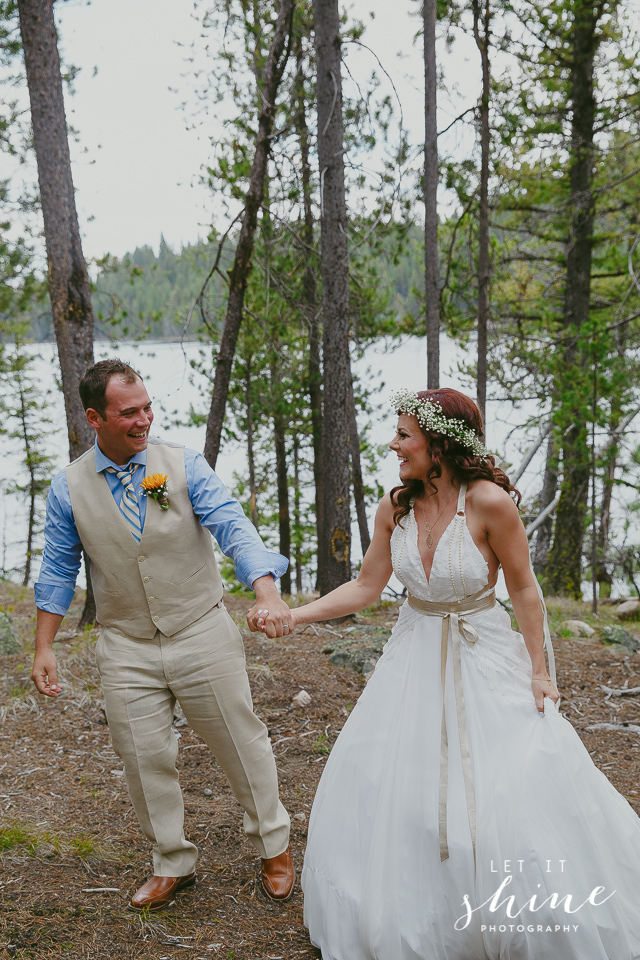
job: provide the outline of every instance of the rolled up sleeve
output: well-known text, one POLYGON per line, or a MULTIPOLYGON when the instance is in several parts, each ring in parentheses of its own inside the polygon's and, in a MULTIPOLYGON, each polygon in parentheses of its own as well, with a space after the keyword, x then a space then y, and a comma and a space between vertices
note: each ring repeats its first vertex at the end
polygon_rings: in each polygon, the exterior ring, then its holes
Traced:
POLYGON ((214 537, 225 555, 234 561, 238 580, 251 589, 256 579, 270 574, 276 581, 288 568, 288 560, 277 552, 268 550, 251 522, 244 513, 240 504, 231 495, 201 454, 185 449, 185 468, 190 499, 194 511, 200 522, 214 537))
POLYGON ((62 471, 52 482, 47 501, 44 537, 45 543, 39 576, 34 588, 36 606, 45 611, 61 615, 65 615, 74 597, 76 581, 80 569, 82 556, 82 547, 74 521, 65 473, 62 471))

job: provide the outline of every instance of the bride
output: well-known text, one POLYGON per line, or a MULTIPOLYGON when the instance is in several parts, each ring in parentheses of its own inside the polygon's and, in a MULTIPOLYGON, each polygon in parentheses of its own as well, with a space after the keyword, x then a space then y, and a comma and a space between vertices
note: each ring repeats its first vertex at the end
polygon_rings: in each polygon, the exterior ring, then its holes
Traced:
POLYGON ((373 674, 331 752, 313 804, 303 876, 305 923, 324 960, 635 960, 640 957, 640 820, 592 761, 571 725, 560 715, 550 643, 548 673, 545 658, 546 615, 530 564, 527 538, 516 506, 520 496, 481 443, 482 419, 473 401, 453 389, 396 393, 397 432, 390 446, 399 458, 400 485, 383 498, 378 509, 373 540, 357 578, 316 601, 290 611, 289 624, 274 624, 266 610, 256 611, 250 626, 280 634, 286 627, 348 615, 373 603, 393 572, 409 591, 396 625, 373 674), (496 602, 493 588, 501 565, 521 633, 512 631, 508 615, 496 602))

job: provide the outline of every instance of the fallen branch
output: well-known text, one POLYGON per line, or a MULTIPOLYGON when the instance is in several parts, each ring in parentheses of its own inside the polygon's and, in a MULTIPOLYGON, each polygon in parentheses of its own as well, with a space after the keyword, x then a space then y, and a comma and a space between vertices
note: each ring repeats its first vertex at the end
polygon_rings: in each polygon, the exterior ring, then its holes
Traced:
POLYGON ((618 689, 609 687, 604 685, 600 685, 602 690, 607 694, 607 698, 614 696, 627 696, 640 695, 640 687, 628 688, 620 688, 618 689))
POLYGON ((605 723, 590 724, 587 728, 589 730, 600 730, 620 732, 630 732, 640 734, 640 726, 636 724, 624 723, 625 722, 619 724, 605 723))
POLYGON ((92 893, 105 892, 119 892, 121 888, 105 887, 101 887, 97 888, 83 888, 82 892, 92 893))

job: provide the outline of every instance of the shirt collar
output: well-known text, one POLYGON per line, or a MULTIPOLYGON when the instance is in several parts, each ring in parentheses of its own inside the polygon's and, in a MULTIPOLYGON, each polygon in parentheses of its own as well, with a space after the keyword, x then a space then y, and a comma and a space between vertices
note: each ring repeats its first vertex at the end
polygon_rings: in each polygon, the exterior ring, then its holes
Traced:
POLYGON ((118 470, 120 470, 132 463, 142 464, 146 466, 147 456, 147 449, 140 451, 132 456, 129 460, 126 465, 119 465, 107 458, 105 454, 101 451, 96 438, 95 445, 95 457, 96 473, 104 472, 110 466, 118 470))

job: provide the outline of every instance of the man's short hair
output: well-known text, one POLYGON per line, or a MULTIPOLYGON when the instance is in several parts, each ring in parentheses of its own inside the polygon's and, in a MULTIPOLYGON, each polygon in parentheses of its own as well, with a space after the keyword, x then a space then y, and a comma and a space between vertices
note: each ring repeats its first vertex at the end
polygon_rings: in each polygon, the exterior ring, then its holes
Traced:
POLYGON ((90 408, 95 409, 104 420, 106 417, 106 389, 111 378, 116 375, 126 383, 134 383, 138 380, 142 380, 141 376, 127 363, 116 358, 100 361, 86 371, 79 383, 79 393, 85 411, 90 408))

